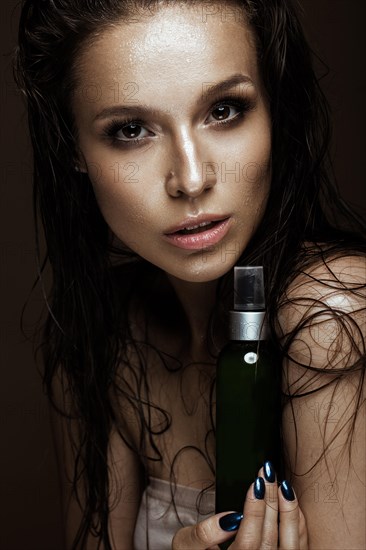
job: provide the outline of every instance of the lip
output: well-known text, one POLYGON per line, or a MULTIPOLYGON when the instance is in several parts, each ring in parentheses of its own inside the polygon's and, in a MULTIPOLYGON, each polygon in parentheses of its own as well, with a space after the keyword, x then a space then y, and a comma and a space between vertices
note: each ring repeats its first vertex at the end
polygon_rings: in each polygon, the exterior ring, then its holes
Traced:
POLYGON ((222 221, 230 217, 229 215, 215 214, 204 214, 194 217, 192 216, 187 218, 178 224, 170 228, 164 232, 165 235, 169 235, 177 232, 184 229, 189 229, 197 225, 204 223, 209 223, 222 221))
POLYGON ((217 244, 222 240, 229 230, 231 219, 229 216, 216 215, 207 215, 194 218, 190 217, 164 234, 164 239, 166 240, 176 247, 189 250, 200 250, 217 244), (215 226, 205 231, 189 234, 180 234, 178 231, 192 228, 203 223, 215 223, 215 226))

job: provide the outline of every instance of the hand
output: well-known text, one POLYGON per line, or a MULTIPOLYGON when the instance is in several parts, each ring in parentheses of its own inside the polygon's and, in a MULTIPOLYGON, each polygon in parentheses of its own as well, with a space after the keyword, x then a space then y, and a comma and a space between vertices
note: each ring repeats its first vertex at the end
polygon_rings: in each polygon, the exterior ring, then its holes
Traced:
POLYGON ((274 550, 278 548, 282 550, 308 550, 308 539, 305 519, 293 490, 288 482, 283 482, 278 488, 273 469, 270 463, 266 463, 264 468, 259 469, 258 477, 248 490, 244 506, 243 515, 237 512, 217 514, 193 526, 186 527, 179 530, 174 537, 171 550, 219 550, 218 544, 228 541, 236 532, 236 537, 230 546, 229 550, 274 550))

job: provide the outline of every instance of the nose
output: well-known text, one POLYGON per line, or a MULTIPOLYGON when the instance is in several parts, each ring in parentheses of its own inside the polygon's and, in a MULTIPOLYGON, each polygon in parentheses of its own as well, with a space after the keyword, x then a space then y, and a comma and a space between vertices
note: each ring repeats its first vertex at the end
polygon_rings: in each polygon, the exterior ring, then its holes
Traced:
POLYGON ((179 197, 183 195, 189 198, 196 198, 213 187, 216 183, 216 172, 214 168, 215 163, 203 162, 200 154, 199 147, 193 136, 186 132, 182 132, 180 136, 174 140, 174 142, 171 153, 171 169, 166 179, 166 189, 168 194, 172 197, 179 197))

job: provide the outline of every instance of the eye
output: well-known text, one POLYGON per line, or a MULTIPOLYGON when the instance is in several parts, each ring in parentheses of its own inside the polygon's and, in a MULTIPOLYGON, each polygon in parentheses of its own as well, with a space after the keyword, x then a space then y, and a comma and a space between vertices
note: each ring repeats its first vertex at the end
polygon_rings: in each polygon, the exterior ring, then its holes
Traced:
POLYGON ((141 125, 136 122, 132 122, 122 126, 114 132, 114 138, 119 141, 129 141, 138 139, 142 139, 150 135, 149 131, 141 125))
POLYGON ((211 114, 214 119, 219 121, 222 120, 226 120, 238 114, 239 110, 239 108, 233 105, 218 105, 212 112, 211 110, 211 114))
POLYGON ((206 122, 218 125, 239 123, 242 118, 250 111, 254 108, 254 103, 246 98, 239 98, 227 97, 229 98, 224 98, 213 106, 208 117, 206 122))

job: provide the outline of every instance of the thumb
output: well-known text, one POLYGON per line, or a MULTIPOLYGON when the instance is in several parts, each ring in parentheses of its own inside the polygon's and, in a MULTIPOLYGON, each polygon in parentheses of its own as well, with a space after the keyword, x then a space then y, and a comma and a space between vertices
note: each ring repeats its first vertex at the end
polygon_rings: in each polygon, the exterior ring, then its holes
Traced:
POLYGON ((172 550, 206 550, 215 545, 230 540, 239 528, 243 515, 235 511, 230 513, 222 513, 214 515, 192 526, 181 528, 176 534, 173 539, 172 546, 172 550))

